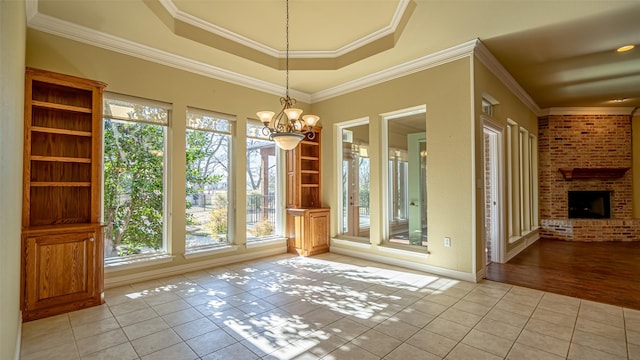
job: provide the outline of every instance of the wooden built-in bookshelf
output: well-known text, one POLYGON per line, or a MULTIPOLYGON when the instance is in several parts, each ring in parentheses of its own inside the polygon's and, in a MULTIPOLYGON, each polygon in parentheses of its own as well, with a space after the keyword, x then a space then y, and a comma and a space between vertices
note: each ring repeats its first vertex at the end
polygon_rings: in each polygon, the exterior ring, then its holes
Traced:
POLYGON ((321 183, 321 153, 322 127, 314 127, 313 137, 309 132, 296 148, 287 152, 287 191, 286 195, 287 213, 287 220, 288 252, 295 253, 305 256, 315 255, 329 250, 329 227, 330 221, 329 216, 330 208, 322 208, 321 201, 322 188, 321 183))
POLYGON ((22 312, 23 320, 27 321, 103 303, 103 254, 101 217, 102 139, 102 95, 105 83, 38 69, 27 68, 25 75, 25 107, 22 227, 22 312))

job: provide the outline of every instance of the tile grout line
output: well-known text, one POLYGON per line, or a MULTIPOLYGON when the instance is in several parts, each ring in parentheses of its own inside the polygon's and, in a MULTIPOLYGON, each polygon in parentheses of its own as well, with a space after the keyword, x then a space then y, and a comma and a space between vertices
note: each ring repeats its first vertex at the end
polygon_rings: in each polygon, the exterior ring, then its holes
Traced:
POLYGON ((518 335, 514 340, 511 345, 508 352, 507 353, 504 358, 506 359, 513 348, 524 331, 527 325, 530 321, 543 298, 544 298, 544 291, 542 295, 540 298, 537 302, 531 313, 528 317, 526 322, 524 323, 522 328, 518 334, 518 335))
MULTIPOLYGON (((513 287, 512 285, 506 285, 508 286, 508 290, 498 299, 495 304, 491 306, 490 310, 486 313, 478 323, 484 319, 491 310, 495 309, 495 307, 506 295, 513 287)), ((464 339, 477 325, 477 322, 457 343, 443 358, 444 359, 460 344, 461 344, 464 339)), ((486 352, 485 350, 477 348, 471 345, 465 344, 463 344, 472 347, 478 350, 486 352)), ((467 295, 479 287, 476 282, 476 285, 467 295)), ((459 299, 456 303, 452 304, 451 307, 456 304, 460 301, 464 299, 464 297, 459 299)), ((493 355, 495 354, 489 353, 493 355)), ((439 314, 438 317, 440 316, 439 314)))
MULTIPOLYGON (((239 290, 238 294, 234 294, 219 298, 223 300, 226 299, 225 303, 229 304, 229 309, 221 312, 226 315, 228 310, 232 310, 240 312, 240 313, 227 314, 230 316, 238 317, 241 312, 245 316, 237 319, 245 323, 249 322, 250 320, 258 317, 262 314, 273 311, 289 313, 285 309, 293 303, 302 303, 301 299, 305 299, 308 296, 314 296, 313 299, 308 298, 313 301, 306 302, 307 306, 315 304, 318 307, 305 313, 305 314, 322 309, 326 311, 333 311, 340 315, 340 317, 314 330, 314 332, 320 332, 332 324, 343 319, 349 319, 353 321, 354 313, 343 313, 340 309, 349 310, 341 307, 339 309, 329 306, 329 301, 327 297, 336 298, 348 297, 348 292, 357 292, 362 294, 362 296, 367 296, 369 301, 375 297, 376 303, 383 305, 389 304, 398 306, 388 306, 383 309, 377 308, 373 309, 373 314, 382 315, 384 316, 384 320, 380 321, 362 322, 355 321, 360 325, 366 326, 366 330, 364 332, 350 340, 343 338, 331 332, 328 332, 329 337, 335 337, 340 339, 340 342, 344 342, 344 344, 335 348, 330 349, 326 354, 319 357, 321 358, 325 358, 331 353, 336 351, 345 344, 351 344, 359 347, 368 353, 371 353, 366 349, 353 343, 353 340, 365 333, 372 330, 379 332, 390 338, 400 341, 398 345, 387 351, 384 355, 379 357, 381 359, 387 357, 399 348, 404 344, 412 345, 406 342, 421 331, 431 331, 426 328, 435 321, 439 319, 453 322, 453 323, 465 326, 463 319, 465 314, 471 314, 476 315, 476 313, 467 310, 473 310, 479 313, 480 308, 475 309, 471 307, 471 304, 467 305, 466 310, 454 307, 457 305, 462 303, 462 300, 480 305, 483 305, 482 298, 477 297, 478 302, 464 299, 475 292, 479 295, 485 296, 487 298, 492 295, 499 295, 498 290, 503 293, 498 297, 491 297, 495 300, 494 304, 487 307, 488 310, 481 316, 479 316, 479 320, 469 327, 469 330, 464 333, 460 340, 456 341, 452 348, 445 354, 445 357, 451 355, 454 349, 462 343, 463 344, 472 348, 491 354, 491 352, 463 343, 464 339, 474 330, 497 336, 493 333, 477 329, 479 323, 486 319, 495 321, 507 325, 511 324, 498 320, 493 320, 488 317, 491 312, 498 310, 505 313, 504 315, 511 314, 517 315, 521 312, 514 312, 509 310, 516 310, 518 311, 526 309, 518 307, 511 308, 509 304, 517 304, 522 303, 522 305, 531 304, 531 301, 527 301, 523 298, 521 302, 517 302, 518 298, 509 298, 510 293, 516 296, 530 297, 526 292, 520 293, 516 290, 522 287, 512 285, 495 287, 490 286, 486 287, 480 284, 473 284, 473 286, 461 286, 457 288, 449 293, 447 293, 447 290, 455 288, 445 283, 445 280, 451 280, 449 279, 441 277, 437 279, 444 281, 433 282, 433 288, 431 288, 427 285, 420 287, 415 287, 418 289, 424 289, 424 292, 419 292, 420 297, 412 298, 407 303, 397 304, 392 300, 393 294, 397 293, 400 298, 403 298, 402 293, 399 293, 403 288, 398 287, 399 290, 388 293, 386 293, 384 288, 377 288, 378 286, 387 287, 397 287, 393 283, 387 283, 387 281, 392 281, 388 274, 372 274, 363 269, 361 277, 352 279, 351 281, 356 281, 363 282, 363 287, 358 286, 352 287, 358 284, 355 283, 350 285, 349 282, 341 283, 335 283, 335 288, 331 287, 328 294, 321 289, 315 289, 319 286, 327 286, 327 282, 331 283, 329 277, 337 273, 339 273, 343 270, 333 269, 326 270, 329 272, 318 271, 321 270, 310 266, 305 268, 304 263, 296 263, 300 265, 295 273, 295 278, 289 278, 285 279, 281 278, 277 275, 272 275, 278 273, 286 272, 289 270, 276 267, 271 267, 263 269, 265 264, 259 263, 260 267, 260 271, 255 271, 251 273, 242 274, 243 269, 240 266, 233 269, 215 269, 217 274, 211 276, 215 278, 221 275, 217 271, 226 271, 234 273, 234 276, 240 276, 240 278, 229 278, 225 280, 219 279, 209 281, 212 285, 210 286, 215 286, 214 282, 219 280, 226 284, 239 290), (259 300, 268 297, 268 291, 262 292, 263 286, 267 286, 272 283, 279 283, 283 281, 292 285, 297 285, 294 287, 309 288, 306 290, 313 294, 308 294, 301 290, 301 292, 293 296, 297 299, 290 301, 278 306, 267 301, 271 309, 265 310, 261 308, 255 311, 252 307, 246 308, 247 302, 242 302, 240 298, 247 297, 256 298, 259 300), (440 306, 443 310, 438 312, 436 316, 429 313, 424 313, 432 318, 427 321, 424 325, 417 326, 396 317, 406 309, 413 309, 419 313, 423 313, 415 308, 416 303, 422 301, 426 301, 440 306), (417 329, 411 336, 404 340, 393 335, 388 335, 375 327, 381 326, 384 322, 394 319, 394 318, 404 324, 409 325, 417 329), (269 280, 265 280, 259 279, 260 275, 266 271, 272 274, 269 278, 269 280), (458 314, 452 313, 447 315, 447 318, 443 317, 444 313, 453 309, 464 314, 458 314), (314 295, 318 295, 319 290, 325 298, 320 299, 316 299, 314 295), (497 305, 501 304, 502 302, 508 309, 497 309, 497 305), (255 288, 251 282, 256 280, 261 283, 256 285, 262 285, 255 288), (235 297, 237 296, 239 300, 234 300, 233 304, 228 303, 231 297, 235 297), (246 281, 241 285, 236 281, 240 281, 243 276, 246 281), (437 302, 436 295, 445 295, 439 298, 440 302, 437 302), (460 321, 460 322, 449 320, 449 318, 456 319, 460 321), (264 293, 264 296, 257 296, 264 293), (366 282, 369 286, 364 286, 366 282), (433 297, 430 301, 429 297, 433 297), (320 303, 316 303, 316 301, 320 301, 320 303), (256 292, 258 295, 254 295, 256 292), (447 303, 451 303, 444 306, 447 303), (459 296, 460 294, 464 295, 459 296), (244 312, 249 311, 251 312, 244 312)), ((203 309, 198 309, 196 305, 186 301, 180 294, 182 282, 187 281, 192 283, 191 286, 202 287, 203 291, 208 289, 200 284, 201 283, 183 276, 183 278, 179 278, 171 277, 172 280, 168 283, 166 279, 159 279, 159 284, 149 284, 147 290, 135 288, 137 289, 130 288, 131 292, 144 292, 148 295, 152 295, 147 298, 136 299, 131 301, 139 301, 139 304, 144 304, 145 308, 132 311, 129 311, 119 315, 123 319, 127 317, 127 314, 145 309, 150 309, 153 315, 153 319, 160 319, 163 324, 167 326, 167 329, 156 330, 152 328, 153 332, 144 336, 144 337, 149 336, 168 329, 176 335, 179 342, 175 344, 157 349, 150 353, 145 355, 147 357, 157 352, 163 351, 174 346, 182 344, 186 345, 185 352, 187 348, 192 351, 198 359, 205 358, 211 354, 238 344, 258 358, 271 359, 275 358, 272 354, 285 347, 293 345, 304 340, 304 337, 295 339, 291 336, 292 342, 287 341, 287 344, 274 350, 267 354, 266 353, 262 356, 254 352, 249 348, 243 344, 239 338, 230 334, 225 327, 224 321, 220 324, 211 317, 212 315, 207 316, 203 309), (213 331, 220 329, 225 333, 233 338, 233 342, 223 347, 205 355, 201 356, 196 353, 195 348, 192 347, 187 343, 188 339, 185 339, 176 332, 176 328, 185 324, 199 320, 200 319, 206 319, 214 324, 216 328, 213 331), (199 316, 196 318, 173 326, 162 317, 165 316, 187 310, 196 311, 199 316), (175 310, 170 307, 165 309, 173 309, 165 315, 160 315, 160 313, 164 308, 158 307, 179 300, 184 301, 188 304, 188 308, 175 310), (164 296, 164 294, 174 294, 162 299, 155 298, 155 296, 164 296), (157 289, 159 288, 172 288, 164 293, 157 289), (175 295, 177 299, 171 299, 175 295), (162 302, 156 303, 159 299, 162 302)), ((74 346, 73 350, 77 358, 81 359, 84 357, 90 356, 98 352, 108 350, 127 343, 133 351, 131 355, 135 354, 138 358, 143 358, 133 346, 132 340, 130 340, 121 323, 114 314, 108 301, 104 305, 110 317, 104 317, 105 313, 101 313, 99 312, 95 313, 94 323, 99 316, 103 316, 101 320, 105 320, 109 318, 113 318, 118 330, 122 332, 126 341, 120 344, 115 344, 107 348, 99 350, 80 356, 78 340, 76 337, 76 327, 73 326, 72 321, 73 320, 79 323, 78 329, 83 326, 86 319, 84 317, 85 314, 81 314, 82 318, 74 316, 70 313, 64 314, 64 320, 59 324, 67 324, 70 328, 74 346)), ((531 324, 535 320, 545 322, 559 326, 563 326, 562 324, 548 321, 543 319, 533 319, 536 311, 543 310, 564 315, 564 313, 559 310, 571 309, 567 307, 571 304, 569 303, 556 302, 556 307, 551 306, 550 308, 541 308, 545 298, 554 301, 548 297, 552 297, 553 294, 544 291, 540 291, 542 295, 537 300, 532 308, 532 310, 528 315, 522 326, 517 333, 514 340, 512 341, 503 358, 507 358, 513 350, 515 345, 529 324, 531 324)), ((573 321, 573 327, 571 330, 571 335, 568 341, 569 345, 565 353, 565 358, 568 359, 573 345, 580 345, 574 342, 575 337, 576 339, 577 326, 580 316, 581 311, 584 310, 587 317, 584 321, 591 319, 591 311, 597 311, 599 308, 592 308, 587 300, 578 298, 575 298, 578 300, 577 313, 573 321)), ((630 359, 632 350, 628 340, 629 332, 627 328, 628 319, 624 307, 616 306, 617 308, 621 308, 622 314, 622 325, 623 329, 622 333, 624 337, 626 355, 627 359, 630 359)), ((607 348, 607 350, 603 350, 595 347, 591 348, 592 345, 601 346, 597 344, 589 345, 581 345, 591 349, 593 349, 614 355, 621 353, 622 348, 619 343, 615 348, 607 348)), ((599 335, 598 331, 604 331, 595 327, 589 327, 588 333, 592 335, 597 335, 609 340, 609 337, 599 335)), ((316 354, 308 351, 313 347, 306 348, 301 345, 301 351, 298 356, 308 353, 310 355, 314 355, 316 354)), ((290 288, 290 289, 279 287, 279 290, 272 293, 273 295, 282 294, 294 288, 290 288)), ((132 326, 152 319, 147 319, 145 320, 137 321, 126 326, 132 326)), ((237 333, 246 340, 247 339, 245 331, 241 331, 237 333)), ((359 267, 374 266, 376 263, 368 263, 365 265, 358 265, 359 267)), ((564 338, 559 336, 547 335, 553 338, 562 340, 564 338)), ((536 347, 532 347, 537 351, 547 352, 546 350, 536 347)), ((558 335, 567 334, 568 332, 561 329, 558 329, 563 331, 557 333, 558 335)), ((264 330, 264 325, 256 325, 255 329, 259 328, 264 330)), ((247 267, 257 267, 256 264, 246 264, 247 267)), ((592 320, 597 323, 605 325, 609 323, 592 320)), ((321 345, 325 341, 318 339, 317 345, 321 345)), ((545 325, 537 324, 536 322, 535 326, 540 325, 539 328, 542 330, 545 325)), ((419 348, 417 348, 427 353, 432 354, 430 351, 419 348)), ((534 331, 535 333, 544 335, 547 333, 541 333, 537 331, 534 331)), ((505 339, 512 337, 511 334, 507 337, 499 337, 505 339)), ((433 310, 439 310, 439 307, 432 307, 433 310)), ((396 279, 398 285, 399 287, 402 283, 396 279)), ((113 305, 114 306, 125 304, 124 302, 113 305)), ((88 317, 94 317, 93 314, 88 313, 88 317)), ((192 317, 189 314, 184 314, 189 316, 185 317, 184 319, 192 317)), ((516 333, 515 329, 509 331, 514 334, 516 333)), ((307 321, 306 324, 312 324, 312 322, 307 321)), ((107 332, 100 332, 98 336, 107 332)), ((64 350, 71 352, 71 348, 66 348, 69 350, 64 350)), ((59 328, 57 326, 53 331, 55 331, 59 328)), ((288 313, 292 316, 296 314, 288 313)), ((304 318, 304 314, 299 316, 304 318)), ((564 319, 562 323, 567 323, 564 319)), ((415 324, 422 323, 422 321, 420 321, 415 324)), ((113 301, 116 302, 120 300, 118 299, 113 301)), ((182 315, 178 318, 183 319, 182 315)), ((326 261, 332 261, 330 258, 326 261)), ((327 266, 325 263, 321 266, 327 266)), ((281 302, 276 300, 277 304, 281 302)), ((358 275, 354 272, 354 276, 358 275)), ((451 335, 455 335, 455 333, 451 333, 451 335)), ((565 339, 567 335, 563 335, 565 339)), ((289 272, 294 275, 294 272, 289 272)), ((119 298, 122 295, 118 294, 119 298)), ((434 333, 441 336, 439 333, 434 333)), ((599 319, 602 317, 595 317, 599 319)), ((377 358, 379 356, 374 354, 377 358)), ((90 324, 90 321, 86 322, 90 324)), ((470 323, 468 320, 466 323, 470 323)), ((276 326, 282 326, 282 324, 276 326)), ((556 355, 555 353, 549 353, 556 355)), ((409 295, 406 296, 408 299, 409 295)), ((102 326, 99 328, 103 329, 102 326)), ((463 332, 457 331, 459 333, 463 332)), ((522 321, 523 319, 518 320, 522 321)), ((200 336, 205 334, 201 334, 200 336)))

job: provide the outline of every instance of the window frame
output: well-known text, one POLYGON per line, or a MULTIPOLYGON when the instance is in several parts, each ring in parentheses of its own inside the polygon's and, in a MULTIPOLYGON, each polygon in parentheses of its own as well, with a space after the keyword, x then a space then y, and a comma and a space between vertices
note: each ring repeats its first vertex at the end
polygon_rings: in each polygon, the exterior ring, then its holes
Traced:
POLYGON ((506 153, 507 157, 507 186, 508 212, 507 217, 508 239, 509 245, 516 242, 539 227, 539 221, 538 176, 537 137, 512 119, 507 119, 506 153))
MULTIPOLYGON (((274 221, 275 227, 274 234, 258 237, 248 236, 248 222, 245 217, 245 231, 247 231, 246 242, 248 246, 259 243, 282 239, 284 237, 285 221, 285 181, 286 177, 284 173, 284 162, 286 158, 280 148, 276 146, 275 142, 267 136, 263 134, 257 136, 249 134, 250 127, 260 128, 264 127, 260 121, 253 119, 247 119, 247 123, 245 137, 245 145, 249 139, 254 139, 273 143, 275 150, 276 181, 274 199, 275 208, 274 221)), ((247 157, 245 173, 248 170, 249 164, 249 160, 247 157)), ((245 193, 247 190, 247 180, 245 180, 245 193)), ((249 210, 245 206, 245 213, 249 210)))
MULTIPOLYGON (((170 174, 172 170, 172 160, 171 153, 172 145, 171 132, 170 132, 173 108, 172 104, 160 101, 112 92, 104 91, 103 96, 102 130, 106 119, 124 122, 138 123, 163 127, 163 172, 162 176, 163 186, 163 209, 162 214, 163 220, 161 241, 163 245, 157 251, 145 253, 111 257, 105 257, 104 260, 105 267, 109 267, 135 263, 142 261, 156 260, 163 261, 170 257, 172 244, 171 233, 171 213, 172 195, 171 191, 172 187, 170 174), (135 120, 128 117, 113 115, 107 115, 105 110, 110 99, 112 101, 129 103, 134 105, 160 109, 165 110, 167 114, 167 118, 166 122, 162 122, 146 121, 141 119, 135 120)), ((104 215, 105 217, 105 181, 102 181, 101 188, 101 211, 102 217, 101 221, 105 222, 104 215)), ((106 163, 104 159, 105 139, 104 132, 101 133, 102 149, 102 173, 104 174, 104 167, 106 163)))
POLYGON ((370 126, 370 121, 369 117, 365 117, 334 124, 334 129, 336 149, 335 154, 335 168, 338 180, 336 184, 337 211, 332 212, 336 218, 338 230, 336 236, 339 239, 356 243, 367 244, 372 243, 369 231, 366 237, 362 236, 358 237, 344 233, 345 225, 345 202, 343 198, 345 191, 343 184, 344 166, 343 158, 344 156, 344 141, 353 144, 354 141, 351 128, 365 125, 370 126))
MULTIPOLYGON (((382 123, 381 154, 381 158, 384 163, 380 168, 381 172, 381 186, 382 194, 381 198, 382 208, 387 210, 382 212, 381 216, 382 236, 381 246, 402 248, 404 250, 421 253, 428 252, 428 240, 426 245, 397 244, 391 241, 391 225, 396 219, 391 219, 389 210, 392 205, 389 198, 390 184, 391 183, 388 162, 391 158, 389 146, 389 121, 399 118, 415 115, 424 115, 426 120, 426 105, 419 105, 417 106, 381 114, 382 123)), ((407 224, 409 215, 409 209, 407 209, 407 224)))
MULTIPOLYGON (((232 156, 235 146, 235 141, 236 117, 232 115, 210 110, 187 106, 185 113, 185 151, 184 155, 186 156, 186 138, 189 131, 202 131, 220 134, 228 136, 227 165, 227 231, 225 243, 209 244, 188 247, 186 238, 187 234, 186 229, 186 203, 185 206, 185 233, 184 242, 185 256, 201 253, 205 253, 211 250, 228 247, 236 244, 237 240, 235 229, 235 217, 236 205, 235 193, 236 189, 235 185, 235 177, 234 162, 232 156), (198 116, 227 121, 229 130, 225 131, 200 127, 190 126, 189 122, 190 114, 198 116)), ((187 168, 185 162, 185 197, 186 195, 186 176, 187 168)))

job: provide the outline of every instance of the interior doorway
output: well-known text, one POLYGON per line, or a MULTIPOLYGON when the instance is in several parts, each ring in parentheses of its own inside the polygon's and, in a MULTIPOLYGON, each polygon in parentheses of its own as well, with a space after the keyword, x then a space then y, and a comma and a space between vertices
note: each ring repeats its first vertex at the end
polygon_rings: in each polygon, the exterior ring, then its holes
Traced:
POLYGON ((502 226, 504 224, 502 208, 502 204, 503 194, 501 193, 502 185, 502 166, 503 162, 502 137, 503 129, 498 125, 485 118, 483 131, 484 139, 484 205, 485 213, 484 232, 485 266, 493 262, 503 263, 505 248, 502 226))

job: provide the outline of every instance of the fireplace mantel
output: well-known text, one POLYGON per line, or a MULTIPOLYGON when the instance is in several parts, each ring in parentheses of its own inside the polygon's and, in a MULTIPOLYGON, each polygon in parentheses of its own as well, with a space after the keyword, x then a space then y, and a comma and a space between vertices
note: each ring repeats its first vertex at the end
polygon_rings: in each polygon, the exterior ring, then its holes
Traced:
POLYGON ((623 177, 626 172, 631 168, 627 167, 617 167, 615 168, 560 168, 559 170, 562 174, 565 180, 586 179, 614 179, 623 177))

